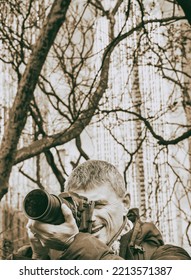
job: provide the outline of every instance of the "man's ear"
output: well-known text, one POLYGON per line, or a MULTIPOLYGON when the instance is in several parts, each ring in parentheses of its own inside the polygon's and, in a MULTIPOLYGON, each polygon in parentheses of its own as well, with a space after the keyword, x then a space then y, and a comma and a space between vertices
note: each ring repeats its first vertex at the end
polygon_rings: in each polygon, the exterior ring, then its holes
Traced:
POLYGON ((128 214, 127 213, 130 207, 130 194, 128 193, 126 193, 123 199, 124 209, 124 216, 128 214))

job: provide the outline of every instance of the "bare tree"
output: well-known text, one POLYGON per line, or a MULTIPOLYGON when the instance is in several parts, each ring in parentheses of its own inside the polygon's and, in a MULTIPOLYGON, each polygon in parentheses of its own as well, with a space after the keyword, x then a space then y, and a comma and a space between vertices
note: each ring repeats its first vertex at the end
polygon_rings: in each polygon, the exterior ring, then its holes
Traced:
MULTIPOLYGON (((40 188, 45 187, 41 175, 41 163, 45 159, 62 191, 67 174, 62 158, 60 148, 74 140, 77 156, 70 161, 74 168, 81 160, 87 160, 90 156, 83 142, 83 132, 94 124, 102 125, 112 139, 124 152, 124 176, 127 183, 129 172, 136 172, 137 184, 141 186, 140 201, 143 213, 149 216, 153 206, 150 201, 159 202, 166 193, 167 201, 162 209, 156 208, 157 222, 169 211, 169 201, 175 198, 173 202, 188 224, 189 218, 182 206, 183 201, 190 205, 190 170, 191 162, 179 162, 173 149, 184 154, 188 143, 190 148, 191 129, 190 124, 190 82, 191 76, 189 72, 190 50, 190 35, 189 0, 187 4, 189 8, 185 9, 185 1, 164 1, 164 6, 160 6, 160 1, 112 1, 113 5, 106 7, 103 1, 66 1, 56 0, 50 9, 46 1, 30 0, 28 4, 15 0, 5 4, 6 10, 1 15, 2 28, 0 28, 2 49, 1 62, 7 66, 17 87, 6 125, 1 145, 0 166, 0 197, 2 198, 8 190, 9 177, 13 166, 17 165, 21 173, 40 188), (36 178, 24 170, 24 162, 30 159, 36 159, 36 178), (145 160, 148 147, 153 151, 151 166, 154 176, 148 176, 145 170, 148 163, 145 160), (171 178, 161 178, 164 173, 174 177, 172 190, 164 189, 163 182, 167 188, 171 178), (189 181, 182 180, 179 170, 184 170, 189 181), (116 126, 125 133, 116 133, 116 126), (177 118, 178 114, 184 115, 184 120, 177 118), (22 143, 22 138, 27 138, 27 145, 22 143), (169 13, 165 9, 165 5, 170 5, 169 13), (118 80, 121 87, 114 87, 118 80), (164 88, 168 84, 169 92, 164 88), (32 122, 32 129, 27 128, 32 122), (128 135, 129 127, 132 132, 128 135), (8 13, 14 17, 7 17, 8 13), (111 73, 115 67, 115 74, 111 73), (125 73, 122 80, 121 73, 125 73), (148 193, 144 192, 147 187, 148 193)), ((187 234, 191 228, 187 226, 187 234)))
MULTIPOLYGON (((42 68, 46 59, 48 53, 50 49, 61 26, 65 19, 66 12, 71 1, 55 1, 51 9, 46 21, 43 26, 41 32, 33 49, 24 72, 19 82, 18 86, 18 90, 12 107, 9 114, 9 119, 6 125, 4 135, 2 141, 1 147, 0 174, 1 189, 0 194, 1 199, 7 191, 7 184, 15 157, 18 142, 26 122, 30 102, 33 96, 34 91, 42 68)), ((28 10, 29 15, 32 2, 31 0, 28 10)), ((21 39, 20 44, 22 43, 22 32, 20 38, 21 39)), ((19 67, 19 63, 17 63, 17 67, 19 67)), ((26 19, 24 18, 23 25, 26 19)))

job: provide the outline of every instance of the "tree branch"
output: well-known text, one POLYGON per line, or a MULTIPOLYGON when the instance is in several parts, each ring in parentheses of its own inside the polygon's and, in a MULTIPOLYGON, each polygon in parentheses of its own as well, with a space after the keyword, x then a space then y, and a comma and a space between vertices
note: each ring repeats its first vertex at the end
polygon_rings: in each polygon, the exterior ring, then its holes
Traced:
POLYGON ((169 140, 165 140, 162 136, 157 134, 154 130, 149 121, 141 115, 133 111, 131 111, 123 109, 116 109, 112 110, 103 110, 100 112, 108 114, 114 112, 123 112, 134 115, 140 120, 144 122, 145 125, 148 129, 154 138, 158 140, 158 144, 160 145, 164 145, 166 146, 170 145, 174 145, 190 137, 191 135, 191 129, 183 133, 182 134, 182 135, 176 138, 169 140))
MULTIPOLYGON (((20 81, 15 99, 12 107, 10 111, 9 118, 8 122, 6 126, 0 149, 1 150, 0 159, 0 176, 6 181, 8 181, 14 162, 16 153, 17 146, 22 131, 25 125, 27 119, 27 115, 29 108, 30 101, 32 100, 33 95, 40 73, 45 61, 49 51, 54 41, 59 30, 65 19, 66 13, 69 6, 70 2, 69 0, 55 0, 50 11, 49 15, 48 15, 44 25, 41 30, 40 35, 34 47, 23 75, 20 81)), ((2 198, 5 192, 6 187, 1 185, 0 188, 0 199, 2 198)))
MULTIPOLYGON (((142 22, 135 27, 123 34, 119 34, 106 48, 103 55, 102 64, 93 82, 89 91, 89 97, 93 89, 99 73, 100 71, 100 81, 94 93, 90 98, 87 109, 82 112, 81 113, 76 121, 68 128, 58 133, 51 136, 44 137, 44 138, 36 141, 29 146, 18 150, 15 158, 14 165, 22 161, 37 155, 44 151, 56 146, 64 144, 68 142, 77 137, 90 122, 104 93, 107 88, 110 58, 111 54, 116 46, 124 39, 131 35, 138 30, 142 28, 142 22)), ((172 22, 172 21, 184 19, 184 17, 169 17, 162 19, 153 19, 145 21, 144 25, 155 22, 172 22)), ((149 122, 145 120, 149 129, 153 134, 154 137, 160 141, 165 141, 161 136, 156 135, 151 126, 149 128, 149 122)))
POLYGON ((179 4, 177 5, 180 5, 185 14, 186 18, 191 26, 191 1, 189 0, 177 0, 175 1, 179 4))

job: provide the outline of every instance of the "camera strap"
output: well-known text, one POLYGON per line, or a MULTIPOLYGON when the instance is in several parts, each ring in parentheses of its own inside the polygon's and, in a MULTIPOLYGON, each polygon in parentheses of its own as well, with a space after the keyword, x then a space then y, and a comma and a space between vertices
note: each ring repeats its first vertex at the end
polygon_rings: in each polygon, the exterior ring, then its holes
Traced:
POLYGON ((127 218, 125 215, 124 220, 119 230, 118 231, 107 244, 107 246, 109 246, 110 247, 113 243, 116 239, 117 240, 120 235, 127 224, 127 218))

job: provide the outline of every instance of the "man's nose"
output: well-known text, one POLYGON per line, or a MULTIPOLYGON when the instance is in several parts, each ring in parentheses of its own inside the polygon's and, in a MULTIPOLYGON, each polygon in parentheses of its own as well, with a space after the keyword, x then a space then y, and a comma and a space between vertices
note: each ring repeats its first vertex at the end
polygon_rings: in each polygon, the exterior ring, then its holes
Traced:
POLYGON ((96 221, 95 210, 94 210, 91 216, 91 221, 92 223, 96 221))

